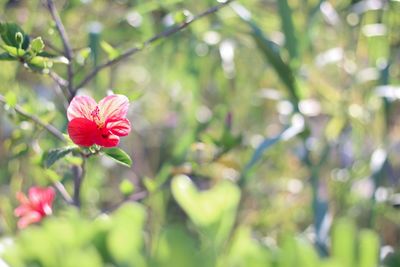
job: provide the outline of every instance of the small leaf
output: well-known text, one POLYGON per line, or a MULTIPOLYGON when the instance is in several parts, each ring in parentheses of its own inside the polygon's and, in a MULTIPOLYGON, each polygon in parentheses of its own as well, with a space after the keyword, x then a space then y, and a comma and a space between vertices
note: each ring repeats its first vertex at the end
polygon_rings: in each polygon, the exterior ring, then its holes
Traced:
POLYGON ((215 140, 215 144, 218 146, 222 147, 228 151, 237 146, 241 144, 243 138, 242 135, 234 135, 230 130, 226 129, 225 129, 219 140, 215 140))
MULTIPOLYGON (((283 59, 280 53, 280 47, 276 44, 267 38, 267 37, 259 26, 252 20, 250 15, 243 15, 247 13, 245 11, 242 15, 239 10, 234 8, 234 10, 248 25, 251 29, 251 34, 260 51, 262 52, 266 60, 273 68, 281 80, 285 85, 290 95, 292 103, 297 107, 300 99, 297 83, 292 69, 283 59)), ((292 49, 293 57, 298 53, 293 50, 292 49)), ((294 35, 288 38, 292 40, 294 35)), ((286 25, 284 26, 290 28, 291 26, 286 25)), ((286 30, 290 31, 293 29, 288 29, 286 30)))
POLYGON ((90 55, 91 54, 91 50, 88 46, 87 48, 82 49, 77 52, 76 55, 76 60, 80 65, 84 65, 85 62, 90 55))
POLYGON ((248 23, 252 30, 252 34, 255 41, 257 45, 260 50, 264 55, 267 61, 270 63, 281 80, 287 88, 294 104, 298 104, 300 97, 299 98, 295 77, 290 66, 286 63, 284 61, 280 54, 280 50, 279 46, 267 38, 262 31, 256 24, 252 22, 248 22, 248 23))
POLYGON ((131 102, 135 101, 139 99, 143 96, 144 96, 144 92, 136 90, 132 91, 128 96, 128 98, 129 98, 131 102))
POLYGON ((76 146, 71 146, 73 147, 67 147, 52 149, 47 152, 44 156, 45 157, 44 162, 44 167, 47 168, 51 167, 55 162, 64 157, 77 148, 76 146))
POLYGON ((118 50, 113 47, 108 43, 104 41, 103 40, 100 44, 102 49, 107 53, 109 59, 111 60, 119 56, 120 54, 118 50))
POLYGON ((10 91, 7 92, 4 97, 8 106, 13 107, 17 104, 18 99, 16 93, 10 90, 10 91))
POLYGON ((37 54, 37 56, 39 56, 43 58, 46 58, 51 59, 51 62, 56 63, 69 64, 69 62, 67 58, 66 57, 53 54, 49 53, 45 51, 43 51, 37 54))
POLYGON ((21 48, 22 46, 22 45, 24 37, 22 33, 20 32, 16 32, 15 35, 15 42, 16 42, 18 46, 16 47, 21 48))
POLYGON ((0 61, 12 61, 16 60, 16 58, 12 56, 8 53, 4 53, 0 54, 0 61))
POLYGON ((1 48, 5 50, 10 56, 17 57, 21 57, 25 55, 26 51, 22 49, 17 48, 12 46, 6 45, 1 45, 1 48))
POLYGON ((193 13, 192 15, 191 12, 187 10, 179 10, 181 11, 177 11, 173 16, 174 22, 177 24, 179 24, 190 21, 193 17, 193 13))
POLYGON ((16 58, 12 56, 8 53, 4 53, 0 54, 0 61, 11 61, 16 60, 16 58))
POLYGON ((297 59, 298 55, 298 46, 297 48, 298 43, 295 28, 293 21, 293 19, 292 10, 287 0, 279 0, 281 1, 277 1, 278 5, 278 9, 281 19, 282 30, 285 36, 285 46, 290 54, 291 60, 296 59, 297 59))
POLYGON ((37 54, 38 53, 42 52, 45 46, 43 41, 41 37, 38 37, 33 40, 32 40, 31 44, 31 48, 33 52, 37 54))
POLYGON ((132 165, 132 161, 130 157, 126 152, 119 148, 111 148, 107 149, 102 150, 105 154, 106 155, 114 160, 119 163, 125 166, 129 167, 132 165))
POLYGON ((51 61, 50 59, 43 57, 39 56, 35 56, 29 61, 29 65, 32 65, 39 68, 48 69, 52 67, 53 65, 52 59, 51 61))
POLYGON ((61 181, 62 177, 55 171, 50 169, 46 169, 44 172, 45 177, 49 179, 48 180, 54 183, 54 182, 58 182, 61 181))
POLYGON ((16 48, 21 48, 25 50, 29 47, 29 36, 24 33, 24 32, 17 24, 13 23, 0 23, 0 35, 5 44, 16 48), (18 41, 16 37, 18 35, 18 41))

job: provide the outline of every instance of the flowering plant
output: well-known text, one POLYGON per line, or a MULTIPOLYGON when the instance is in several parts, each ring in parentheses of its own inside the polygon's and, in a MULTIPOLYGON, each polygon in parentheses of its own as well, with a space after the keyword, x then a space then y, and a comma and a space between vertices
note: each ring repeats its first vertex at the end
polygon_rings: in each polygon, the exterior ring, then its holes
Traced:
POLYGON ((399 205, 399 170, 397 102, 400 66, 396 60, 400 54, 399 27, 400 1, 288 1, 214 0, 202 1, 110 0, 35 1, 5 0, 0 2, 0 158, 0 267, 290 267, 400 267, 399 217, 396 209, 399 205))
POLYGON ((51 187, 46 188, 36 187, 31 187, 29 190, 28 197, 21 192, 17 192, 17 198, 20 203, 20 206, 16 208, 14 212, 16 216, 20 218, 18 222, 18 226, 21 230, 26 227, 30 224, 35 223, 41 221, 45 217, 52 214, 52 206, 55 195, 55 190, 51 187))
POLYGON ((69 122, 68 127, 68 133, 73 142, 78 145, 88 147, 96 144, 105 147, 113 147, 119 144, 119 137, 128 135, 131 129, 130 123, 128 119, 126 119, 129 103, 128 99, 122 95, 110 95, 101 100, 98 104, 89 96, 77 96, 71 100, 67 113, 69 122))

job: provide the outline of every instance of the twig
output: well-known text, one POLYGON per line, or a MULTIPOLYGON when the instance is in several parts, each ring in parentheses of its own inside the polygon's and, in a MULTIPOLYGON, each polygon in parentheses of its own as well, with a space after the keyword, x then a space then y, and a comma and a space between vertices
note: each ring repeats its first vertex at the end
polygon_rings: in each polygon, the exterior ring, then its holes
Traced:
POLYGON ((74 75, 72 66, 73 52, 68 36, 59 14, 54 4, 53 0, 47 0, 47 6, 54 21, 56 25, 57 31, 58 31, 62 41, 65 55, 68 60, 69 61, 67 66, 68 78, 68 89, 71 95, 73 94, 73 77, 74 75))
POLYGON ((57 95, 58 94, 60 95, 63 102, 63 105, 66 111, 69 105, 68 99, 69 100, 70 98, 70 93, 67 87, 68 83, 68 82, 61 77, 56 73, 54 71, 50 70, 49 75, 56 84, 57 95))
MULTIPOLYGON (((56 73, 54 71, 50 71, 49 74, 50 77, 61 87, 66 87, 68 85, 68 81, 67 81, 61 77, 56 73)), ((65 92, 68 93, 69 95, 69 92, 65 92)))
POLYGON ((72 98, 79 89, 83 87, 95 77, 100 71, 117 63, 127 58, 149 46, 151 44, 159 40, 170 36, 184 29, 194 22, 206 16, 216 12, 233 1, 235 0, 228 0, 207 10, 197 15, 178 25, 164 31, 152 37, 143 43, 142 45, 133 47, 129 49, 114 59, 106 62, 100 65, 95 68, 74 88, 72 98))
MULTIPOLYGON (((39 118, 33 115, 29 114, 20 107, 20 106, 17 105, 12 108, 17 112, 17 113, 23 116, 32 121, 36 124, 42 127, 55 137, 60 140, 62 141, 66 141, 62 133, 56 128, 54 126, 43 121, 39 118)), ((8 104, 4 96, 0 94, 0 102, 4 104, 8 104)))
POLYGON ((85 174, 85 166, 86 160, 83 156, 82 158, 82 162, 81 166, 75 165, 72 168, 73 175, 74 179, 74 190, 73 203, 76 207, 80 208, 81 204, 81 188, 82 182, 84 178, 85 174))
POLYGON ((57 182, 54 183, 55 188, 57 189, 64 200, 67 204, 73 204, 73 200, 69 194, 66 190, 63 184, 62 183, 57 181, 57 182))

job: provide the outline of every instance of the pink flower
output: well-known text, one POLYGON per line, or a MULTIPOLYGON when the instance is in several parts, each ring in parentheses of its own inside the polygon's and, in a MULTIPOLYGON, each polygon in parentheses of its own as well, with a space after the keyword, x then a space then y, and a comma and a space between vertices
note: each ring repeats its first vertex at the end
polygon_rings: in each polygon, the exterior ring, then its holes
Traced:
POLYGON ((67 116, 69 121, 68 128, 69 135, 73 142, 78 145, 88 147, 96 144, 105 147, 113 147, 118 145, 120 139, 119 137, 128 135, 131 129, 130 123, 126 118, 129 105, 129 100, 124 95, 111 95, 102 99, 98 104, 90 96, 78 96, 74 97, 69 106, 67 112, 67 116))
POLYGON ((21 192, 17 192, 16 197, 20 203, 20 206, 15 209, 14 212, 15 216, 21 217, 18 222, 18 228, 22 229, 26 227, 30 224, 35 223, 41 221, 45 217, 52 214, 52 205, 55 195, 55 190, 51 187, 44 188, 38 187, 31 187, 29 190, 28 197, 21 192))

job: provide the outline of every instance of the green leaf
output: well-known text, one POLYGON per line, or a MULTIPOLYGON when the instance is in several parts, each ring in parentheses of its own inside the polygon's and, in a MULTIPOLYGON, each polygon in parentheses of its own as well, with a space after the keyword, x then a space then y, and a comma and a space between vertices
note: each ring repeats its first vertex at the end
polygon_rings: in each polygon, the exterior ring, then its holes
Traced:
POLYGON ((105 154, 106 155, 114 160, 120 164, 129 167, 132 165, 132 161, 130 157, 126 152, 119 148, 110 148, 108 149, 103 149, 103 151, 105 154))
POLYGON ((223 181, 219 183, 212 188, 206 191, 199 192, 191 180, 187 176, 181 175, 173 178, 171 186, 172 186, 172 193, 175 199, 182 209, 187 213, 189 217, 200 229, 202 233, 207 233, 208 237, 214 240, 215 244, 218 246, 222 244, 231 230, 235 220, 236 212, 240 199, 240 191, 236 185, 227 181, 223 181))
POLYGON ((6 45, 0 45, 0 47, 4 49, 10 56, 15 57, 15 58, 24 56, 26 53, 26 51, 22 49, 17 48, 12 46, 6 45))
POLYGON ((22 33, 21 32, 17 32, 15 35, 15 42, 19 45, 16 47, 21 48, 22 46, 22 45, 24 37, 22 33))
POLYGON ((48 69, 52 67, 53 65, 53 61, 48 58, 43 57, 39 56, 35 56, 29 61, 29 65, 32 65, 39 68, 48 69))
POLYGON ((42 52, 45 46, 43 41, 41 37, 38 37, 33 40, 32 40, 31 44, 31 48, 33 52, 37 54, 38 53, 42 52))
POLYGON ((44 175, 49 181, 53 182, 52 183, 61 181, 62 177, 61 175, 60 175, 55 171, 51 169, 47 169, 44 171, 44 175))
POLYGON ((346 267, 351 267, 355 266, 355 257, 356 253, 355 247, 356 241, 356 229, 354 223, 346 219, 342 219, 336 223, 333 229, 332 236, 332 255, 334 259, 341 263, 341 266, 346 267))
POLYGON ((11 90, 7 92, 4 97, 8 106, 13 107, 15 107, 18 101, 18 98, 15 92, 11 90))
POLYGON ((48 168, 52 166, 55 162, 64 157, 77 148, 76 146, 71 146, 73 147, 67 147, 52 149, 47 152, 44 156, 44 161, 43 163, 45 168, 48 168))
POLYGON ((279 46, 267 38, 261 29, 257 25, 254 21, 252 21, 250 16, 245 13, 241 12, 242 8, 232 8, 244 22, 248 24, 252 31, 251 34, 261 52, 263 53, 266 59, 272 66, 275 71, 288 90, 291 100, 297 110, 299 99, 298 91, 296 82, 295 77, 292 70, 288 64, 283 60, 280 54, 280 50, 279 46))
MULTIPOLYGON (((192 238, 191 234, 184 226, 176 224, 178 225, 169 225, 163 228, 158 240, 154 256, 158 264, 152 264, 148 266, 169 266, 173 262, 173 267, 188 267, 215 266, 209 263, 210 257, 204 257, 204 254, 199 253, 199 245, 196 239, 192 238)), ((237 266, 236 264, 231 266, 237 266)))
POLYGON ((120 55, 120 52, 105 41, 101 41, 101 43, 100 44, 102 49, 107 53, 109 60, 110 60, 114 59, 120 55))
POLYGON ((180 24, 191 20, 193 16, 190 12, 191 11, 185 10, 180 10, 176 12, 173 14, 173 18, 175 23, 178 24, 180 24))
POLYGON ((305 240, 297 240, 296 245, 298 256, 298 265, 304 267, 318 267, 319 265, 319 258, 314 247, 305 240))
POLYGON ((272 266, 271 262, 272 258, 270 251, 265 247, 260 244, 253 236, 250 228, 245 226, 238 226, 232 239, 230 242, 232 244, 228 255, 227 260, 229 264, 228 266, 246 267, 247 266, 259 266, 268 267, 272 266))
POLYGON ((224 148, 229 151, 242 143, 242 139, 243 139, 242 135, 233 135, 231 131, 227 129, 225 129, 220 139, 215 141, 215 144, 224 148))
POLYGON ((16 58, 12 56, 8 53, 4 53, 0 54, 0 61, 12 61, 16 60, 16 58))
POLYGON ((257 45, 264 55, 267 61, 270 63, 281 80, 287 88, 293 104, 297 107, 299 100, 299 96, 297 91, 297 87, 294 75, 289 65, 285 63, 280 54, 279 46, 267 38, 262 31, 256 24, 252 22, 248 22, 248 23, 252 30, 252 35, 257 44, 257 45))
POLYGON ((370 230, 362 230, 359 235, 359 266, 362 267, 373 267, 378 265, 379 259, 379 236, 374 232, 370 230))
POLYGON ((87 60, 91 53, 91 49, 88 47, 83 49, 82 49, 77 52, 76 55, 76 60, 80 65, 84 65, 86 60, 87 60))
POLYGON ((52 62, 55 63, 69 64, 69 62, 67 58, 63 56, 61 56, 46 52, 47 51, 43 51, 37 54, 37 56, 39 56, 43 58, 46 58, 51 59, 52 62))
POLYGON ((136 203, 126 203, 113 213, 111 218, 112 222, 112 227, 107 237, 106 244, 111 257, 118 263, 117 266, 134 266, 124 264, 135 259, 135 266, 144 266, 143 262, 144 260, 142 250, 144 245, 143 230, 146 220, 146 211, 143 206, 136 203))
POLYGON ((25 50, 28 49, 30 43, 29 38, 29 36, 24 33, 24 32, 17 24, 13 23, 0 23, 0 35, 5 44, 16 48, 21 48, 25 50), (17 40, 16 41, 16 37, 17 33, 21 38, 22 36, 21 40, 17 40), (21 42, 20 44, 19 41, 21 42))
POLYGON ((278 9, 280 14, 281 20, 282 30, 285 36, 285 45, 287 49, 292 60, 297 59, 298 55, 298 46, 297 48, 298 43, 295 32, 295 28, 293 22, 292 15, 292 11, 289 5, 287 0, 280 0, 276 2, 278 3, 278 9))

